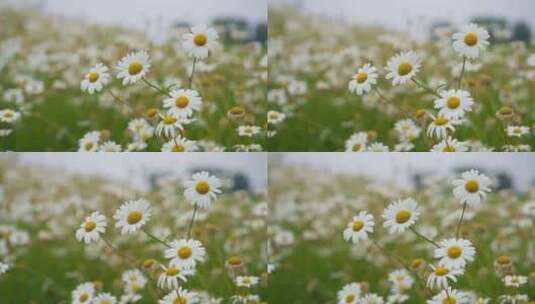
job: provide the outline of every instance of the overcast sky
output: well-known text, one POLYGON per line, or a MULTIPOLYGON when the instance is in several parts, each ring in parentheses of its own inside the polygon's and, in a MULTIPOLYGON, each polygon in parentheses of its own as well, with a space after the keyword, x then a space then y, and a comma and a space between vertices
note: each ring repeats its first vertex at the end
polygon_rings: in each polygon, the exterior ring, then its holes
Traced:
POLYGON ((532 29, 535 25, 535 0, 530 0, 269 0, 270 5, 290 4, 294 5, 300 3, 303 12, 320 14, 349 20, 355 22, 367 24, 377 24, 386 26, 390 28, 408 31, 419 37, 424 29, 420 26, 412 27, 406 26, 410 20, 423 20, 424 24, 429 24, 434 20, 450 21, 455 24, 461 24, 466 22, 474 15, 506 16, 513 21, 523 20, 531 24, 532 29))
POLYGON ((172 172, 178 174, 187 173, 189 169, 201 167, 210 167, 222 169, 232 172, 242 172, 248 176, 255 191, 263 191, 266 186, 267 173, 265 153, 193 153, 189 154, 151 153, 124 153, 116 154, 94 153, 17 153, 24 165, 35 165, 63 169, 68 172, 86 174, 95 174, 109 177, 141 187, 148 186, 146 178, 149 172, 172 172))
POLYGON ((284 162, 291 164, 300 164, 330 172, 341 172, 364 175, 381 180, 392 180, 402 186, 409 186, 411 173, 421 172, 448 176, 457 167, 468 167, 485 169, 493 172, 504 171, 511 175, 519 190, 525 190, 535 178, 535 154, 531 153, 454 153, 448 154, 426 153, 295 153, 282 155, 284 162))

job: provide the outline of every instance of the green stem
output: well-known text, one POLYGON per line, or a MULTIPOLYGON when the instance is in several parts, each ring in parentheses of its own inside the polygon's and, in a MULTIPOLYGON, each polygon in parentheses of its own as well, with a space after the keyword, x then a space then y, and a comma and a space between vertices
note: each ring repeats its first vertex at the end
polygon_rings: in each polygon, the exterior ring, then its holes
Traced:
POLYGON ((410 79, 419 87, 423 89, 427 92, 437 97, 442 98, 436 91, 432 89, 428 86, 419 81, 415 78, 414 77, 410 79))
POLYGON ((192 69, 189 79, 188 88, 191 89, 192 87, 194 76, 196 66, 197 58, 194 58, 193 61, 192 65, 192 69))
POLYGON ((151 233, 145 229, 142 228, 141 230, 148 236, 154 240, 163 244, 168 248, 172 248, 171 247, 169 244, 155 236, 151 233))
POLYGON ((155 85, 150 82, 145 78, 143 76, 142 80, 146 85, 152 88, 160 93, 169 97, 173 97, 170 94, 156 85, 155 85))
POLYGON ((192 216, 191 220, 188 226, 187 235, 187 239, 190 239, 191 235, 191 233, 194 223, 196 215, 198 208, 198 207, 199 206, 195 205, 192 216))
POLYGON ((467 207, 467 203, 465 202, 463 205, 463 207, 460 219, 458 223, 458 225, 456 231, 456 239, 458 239, 459 238, 460 230, 464 217, 465 212, 467 207))
POLYGON ((419 232, 412 226, 408 228, 419 237, 435 246, 436 247, 438 248, 439 246, 436 242, 430 239, 419 232))
POLYGON ((457 89, 460 90, 461 88, 462 79, 464 75, 466 66, 466 57, 463 56, 463 60, 462 67, 460 75, 458 79, 457 85, 457 89))

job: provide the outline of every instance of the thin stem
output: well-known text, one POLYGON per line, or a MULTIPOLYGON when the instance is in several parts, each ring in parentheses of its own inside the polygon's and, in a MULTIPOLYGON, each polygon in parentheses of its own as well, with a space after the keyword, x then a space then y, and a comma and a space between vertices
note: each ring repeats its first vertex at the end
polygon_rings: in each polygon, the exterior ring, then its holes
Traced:
POLYGON ((436 242, 430 239, 419 232, 412 226, 410 226, 409 229, 414 232, 417 236, 430 243, 436 247, 438 248, 439 246, 436 242))
POLYGON ((463 207, 460 219, 458 223, 458 225, 456 231, 456 239, 458 239, 459 238, 460 230, 463 220, 466 208, 467 208, 467 204, 466 201, 463 205, 463 207))
POLYGON ((108 89, 107 91, 118 104, 121 105, 125 106, 131 111, 133 111, 131 106, 125 101, 119 97, 115 94, 113 92, 111 89, 108 89))
POLYGON ((399 106, 394 103, 394 102, 390 100, 376 87, 374 89, 378 95, 380 100, 387 104, 394 106, 400 112, 404 115, 407 116, 412 117, 411 112, 400 105, 399 106))
POLYGON ((467 57, 463 56, 463 60, 461 72, 459 78, 458 77, 457 88, 458 90, 461 89, 462 78, 463 78, 465 72, 466 64, 466 58, 467 57))
POLYGON ((190 239, 191 235, 191 233, 195 219, 198 208, 198 205, 195 205, 192 216, 191 220, 188 226, 187 235, 187 239, 190 239))
POLYGON ((415 84, 429 93, 437 97, 441 98, 441 97, 436 91, 432 89, 428 86, 417 80, 416 78, 412 77, 411 79, 415 84))
POLYGON ((154 240, 163 244, 168 248, 171 248, 171 246, 166 242, 162 240, 155 236, 151 233, 145 229, 142 228, 141 230, 148 236, 154 240))
POLYGON ((189 83, 188 86, 190 90, 192 87, 194 76, 196 66, 197 58, 193 58, 192 69, 189 79, 189 83))
POLYGON ((145 84, 152 88, 160 93, 169 97, 173 97, 170 94, 156 85, 155 85, 150 82, 145 78, 143 76, 142 80, 145 84))

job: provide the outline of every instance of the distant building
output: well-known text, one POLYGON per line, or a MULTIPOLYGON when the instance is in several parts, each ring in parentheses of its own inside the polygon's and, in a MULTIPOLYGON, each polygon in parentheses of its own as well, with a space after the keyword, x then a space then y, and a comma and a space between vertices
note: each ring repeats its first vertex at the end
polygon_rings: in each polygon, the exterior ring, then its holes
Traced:
MULTIPOLYGON (((225 43, 245 43, 255 41, 265 44, 267 41, 267 24, 265 23, 252 24, 244 18, 230 17, 219 17, 212 20, 211 24, 218 32, 222 41, 225 43)), ((174 28, 178 30, 188 30, 192 25, 187 22, 178 22, 174 24, 174 28)))

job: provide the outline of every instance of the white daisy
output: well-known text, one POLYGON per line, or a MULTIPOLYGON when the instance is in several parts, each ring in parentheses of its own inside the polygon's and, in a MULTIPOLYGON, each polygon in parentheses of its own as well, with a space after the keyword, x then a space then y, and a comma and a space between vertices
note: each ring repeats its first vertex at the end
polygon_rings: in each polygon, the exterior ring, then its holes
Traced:
POLYGON ((194 90, 186 89, 175 89, 170 92, 171 97, 164 100, 164 108, 169 108, 168 113, 178 118, 188 118, 192 115, 194 111, 200 111, 202 104, 202 100, 198 92, 194 90))
POLYGON ((453 40, 454 38, 453 47, 456 52, 468 58, 473 59, 477 58, 486 48, 489 44, 488 40, 490 36, 487 31, 483 28, 479 27, 475 24, 470 24, 465 26, 461 27, 460 32, 453 34, 453 40))
POLYGON ((204 171, 193 174, 192 179, 184 182, 184 188, 185 186, 184 194, 185 198, 193 205, 202 208, 207 208, 211 205, 212 201, 217 198, 217 194, 221 193, 220 186, 221 188, 221 181, 216 177, 211 175, 207 172, 204 171))
POLYGON ((359 303, 364 304, 382 304, 384 303, 384 299, 380 296, 374 293, 368 293, 363 297, 359 303))
POLYGON ((123 273, 121 278, 123 282, 126 287, 127 292, 132 293, 136 293, 143 289, 147 282, 147 280, 141 271, 137 269, 133 269, 127 271, 123 273))
POLYGON ((123 85, 134 84, 140 80, 149 72, 150 68, 150 61, 149 56, 147 52, 143 50, 137 52, 133 52, 127 55, 120 60, 117 66, 118 71, 120 72, 116 75, 118 79, 123 79, 123 85))
POLYGON ((434 253, 434 257, 440 259, 439 266, 443 266, 449 269, 460 269, 465 267, 468 262, 472 262, 474 259, 476 251, 472 244, 469 240, 461 239, 446 239, 439 242, 439 247, 435 249, 434 253))
POLYGON ((363 132, 359 132, 354 134, 345 142, 345 148, 346 152, 363 152, 367 149, 366 145, 368 141, 368 137, 367 133, 363 132))
POLYGON ((459 119, 463 118, 466 112, 472 111, 472 106, 474 102, 470 95, 469 91, 457 90, 439 91, 440 98, 434 101, 434 107, 439 110, 439 115, 451 119, 459 119))
POLYGON ((395 293, 402 293, 407 290, 411 288, 414 283, 414 280, 410 275, 408 271, 404 269, 399 269, 394 271, 393 271, 389 274, 388 279, 392 285, 392 288, 395 293))
POLYGON ((179 118, 169 113, 165 115, 160 115, 161 120, 158 124, 155 131, 156 135, 161 137, 164 136, 168 138, 175 138, 178 134, 178 130, 184 130, 183 125, 192 121, 185 118, 179 118))
POLYGON ((80 227, 76 232, 76 239, 79 241, 83 241, 87 244, 100 239, 100 234, 105 232, 107 224, 106 217, 97 211, 85 218, 84 222, 80 226, 80 227))
POLYGON ((426 285, 430 288, 443 289, 447 289, 449 286, 449 281, 457 282, 456 276, 460 276, 464 273, 464 269, 450 269, 444 266, 436 266, 430 265, 432 272, 429 274, 426 285))
POLYGON ((380 142, 376 142, 372 143, 367 147, 366 152, 389 152, 389 147, 384 144, 380 142))
POLYGON ((491 180, 486 176, 480 173, 476 170, 470 170, 462 173, 461 178, 453 181, 453 187, 454 185, 453 193, 455 197, 459 200, 461 204, 467 203, 467 204, 475 206, 479 205, 486 197, 486 193, 490 192, 491 180))
POLYGON ((507 135, 511 137, 521 137, 524 135, 525 135, 529 134, 530 130, 529 127, 521 126, 508 126, 506 129, 507 135))
POLYGON ((251 137, 255 135, 260 133, 261 129, 260 127, 256 126, 247 125, 245 126, 239 126, 237 131, 238 131, 239 136, 242 136, 251 137))
POLYGON ((178 287, 178 289, 172 291, 168 294, 162 299, 157 301, 160 304, 192 304, 199 303, 199 298, 197 293, 195 292, 189 291, 180 287, 178 287))
POLYGON ((4 274, 5 273, 9 270, 10 266, 10 265, 6 263, 0 262, 0 274, 4 274))
POLYGON ((117 301, 116 297, 108 293, 100 293, 93 299, 92 304, 116 304, 117 302, 117 301))
POLYGON ((188 277, 192 276, 194 274, 194 270, 191 268, 186 268, 176 267, 172 265, 165 267, 161 265, 163 271, 160 275, 158 279, 157 284, 158 288, 163 289, 174 290, 179 287, 179 281, 186 282, 188 277))
POLYGON ((91 131, 93 132, 86 133, 83 137, 83 138, 79 140, 79 147, 78 152, 96 152, 99 147, 100 135, 101 137, 100 132, 96 131, 91 131))
POLYGON ((371 86, 376 84, 377 82, 378 75, 375 68, 371 64, 367 64, 362 67, 358 69, 357 74, 355 74, 351 80, 348 85, 349 91, 358 95, 361 95, 371 90, 371 86))
POLYGON ((91 68, 82 81, 80 86, 82 91, 86 91, 91 95, 95 92, 100 92, 103 88, 109 81, 110 76, 108 72, 108 67, 99 62, 95 67, 91 68))
POLYGON ((431 300, 427 300, 427 304, 468 304, 468 300, 466 296, 463 292, 449 288, 447 290, 443 290, 438 294, 434 296, 431 300))
POLYGON ((95 290, 94 284, 90 282, 89 282, 78 285, 71 295, 72 297, 72 304, 87 304, 91 303, 92 299, 93 299, 95 290))
POLYGON ((250 288, 258 284, 259 280, 259 278, 255 276, 240 276, 236 277, 236 286, 250 288))
POLYGON ((416 201, 411 198, 406 198, 408 199, 395 201, 389 205, 385 211, 384 210, 382 217, 386 220, 383 224, 384 227, 389 229, 389 233, 397 233, 402 232, 414 224, 417 220, 420 214, 418 205, 416 201))
POLYGON ((170 264, 171 265, 181 269, 186 268, 191 268, 195 267, 198 262, 203 262, 206 256, 206 252, 201 242, 193 239, 182 239, 178 240, 175 240, 169 244, 171 247, 165 250, 165 256, 167 259, 171 259, 170 264))
POLYGON ((278 124, 284 121, 286 117, 286 115, 282 113, 275 111, 268 111, 267 118, 268 123, 273 124, 273 125, 278 124))
POLYGON ((433 121, 429 125, 427 131, 427 137, 433 137, 439 139, 446 139, 451 132, 452 134, 455 130, 455 125, 460 124, 460 120, 450 119, 441 115, 434 116, 430 115, 433 121))
POLYGON ((191 28, 191 33, 187 33, 182 36, 182 45, 188 54, 188 55, 197 59, 204 59, 208 57, 210 53, 217 49, 218 45, 218 33, 214 29, 203 26, 196 26, 191 28))
POLYGON ((98 151, 101 152, 121 152, 122 149, 121 146, 113 141, 106 141, 100 145, 98 151))
POLYGON ((415 140, 420 135, 421 129, 422 128, 418 127, 412 119, 404 119, 397 121, 394 127, 394 128, 398 134, 401 141, 406 142, 410 142, 415 140))
POLYGON ((510 275, 508 275, 503 279, 505 286, 510 287, 515 287, 517 288, 527 283, 528 279, 526 276, 510 275))
POLYGON ((437 144, 432 147, 431 152, 466 152, 468 149, 467 144, 464 142, 459 142, 458 140, 451 137, 447 137, 447 138, 442 140, 441 142, 437 144))
POLYGON ((392 79, 392 84, 396 86, 397 85, 404 84, 417 74, 421 66, 421 59, 416 53, 412 51, 398 53, 394 56, 387 62, 387 66, 385 67, 388 72, 385 79, 392 79))
POLYGON ((346 228, 343 232, 343 236, 346 241, 350 241, 356 245, 360 240, 366 240, 368 237, 368 233, 373 233, 374 227, 375 224, 373 220, 373 216, 365 211, 361 211, 358 215, 354 216, 352 221, 348 224, 346 228))
POLYGON ((178 135, 178 136, 164 144, 162 147, 162 152, 193 152, 198 150, 198 147, 195 141, 189 140, 185 138, 180 135, 178 135))
POLYGON ((128 201, 122 204, 120 208, 115 212, 114 217, 117 221, 115 227, 121 229, 121 234, 133 233, 142 227, 150 219, 151 213, 150 209, 150 205, 145 199, 140 199, 135 201, 128 201))
POLYGON ((3 109, 5 110, 0 110, 0 122, 10 123, 14 123, 15 122, 19 119, 21 115, 19 112, 8 109, 3 109))
POLYGON ((361 287, 359 283, 351 283, 346 285, 337 293, 338 303, 339 304, 355 304, 359 303, 360 298, 362 291, 361 292, 361 287))

